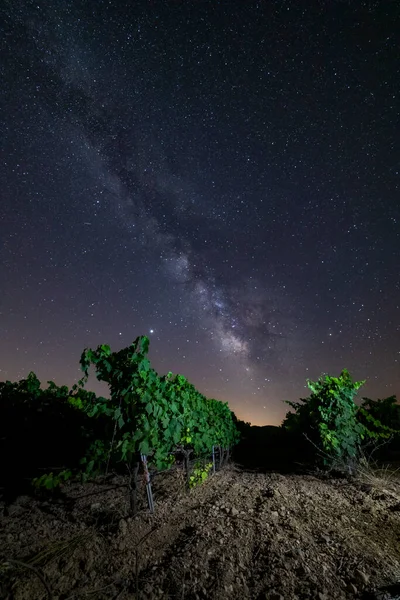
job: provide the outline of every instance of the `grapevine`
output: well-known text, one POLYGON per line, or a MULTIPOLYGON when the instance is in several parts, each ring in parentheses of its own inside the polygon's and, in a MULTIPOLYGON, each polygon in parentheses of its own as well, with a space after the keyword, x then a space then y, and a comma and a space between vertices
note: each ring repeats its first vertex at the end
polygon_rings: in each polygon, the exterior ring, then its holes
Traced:
POLYGON ((177 449, 183 453, 187 465, 191 454, 199 456, 211 452, 214 445, 224 448, 232 447, 238 440, 239 436, 228 404, 203 396, 183 375, 174 375, 170 372, 161 377, 152 367, 148 358, 149 340, 145 335, 136 339, 132 345, 117 352, 112 352, 109 346, 103 344, 94 349, 85 349, 80 360, 83 377, 75 388, 71 403, 92 418, 104 417, 111 423, 109 439, 96 440, 81 463, 88 476, 103 471, 106 463, 125 463, 131 475, 131 489, 136 491, 139 460, 140 455, 147 456, 148 463, 160 470, 172 465, 177 449), (80 399, 80 391, 87 381, 90 365, 94 365, 97 379, 108 383, 110 391, 110 399, 86 395, 84 399, 80 399))

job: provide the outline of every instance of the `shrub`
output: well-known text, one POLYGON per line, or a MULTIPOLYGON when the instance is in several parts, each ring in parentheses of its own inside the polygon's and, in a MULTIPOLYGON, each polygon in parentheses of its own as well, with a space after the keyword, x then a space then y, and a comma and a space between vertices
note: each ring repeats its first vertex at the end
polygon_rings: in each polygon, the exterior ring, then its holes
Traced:
MULTIPOLYGON (((43 476, 43 472, 53 472, 53 482, 60 480, 61 473, 65 474, 66 467, 73 469, 79 467, 79 462, 93 439, 99 436, 99 422, 95 423, 75 405, 67 386, 58 387, 50 381, 47 388, 43 389, 37 376, 32 372, 26 378, 18 382, 0 382, 0 486, 4 488, 4 494, 12 495, 30 486, 31 479, 35 478, 36 486, 51 486, 50 480, 43 476)), ((79 394, 84 399, 95 395, 90 392, 79 390, 79 394)))
POLYGON ((306 436, 309 441, 313 444, 317 460, 322 461, 325 466, 333 466, 338 463, 349 464, 355 459, 359 446, 366 434, 366 429, 357 419, 357 408, 354 399, 359 389, 365 381, 353 382, 347 370, 343 370, 338 378, 323 374, 316 382, 307 379, 307 384, 312 393, 309 397, 298 402, 286 402, 295 410, 286 415, 283 425, 288 431, 306 436))

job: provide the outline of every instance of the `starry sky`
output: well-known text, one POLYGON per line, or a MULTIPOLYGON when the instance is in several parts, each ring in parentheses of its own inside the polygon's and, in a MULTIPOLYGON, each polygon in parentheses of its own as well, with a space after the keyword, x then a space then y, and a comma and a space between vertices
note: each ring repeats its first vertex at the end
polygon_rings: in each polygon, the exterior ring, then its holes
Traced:
MULTIPOLYGON (((282 402, 309 395, 304 382, 326 372, 336 376, 346 367, 355 379, 368 379, 361 395, 377 398, 400 393, 400 109, 399 11, 398 2, 326 0, 201 1, 115 0, 7 0, 1 6, 2 83, 1 88, 0 247, 0 380, 18 380, 34 370, 41 380, 71 385, 80 377, 79 360, 82 349, 106 342, 117 351, 142 334, 150 337, 150 359, 159 373, 181 372, 205 395, 226 401, 239 417, 255 424, 279 424, 289 408, 282 402)), ((93 374, 87 388, 105 393, 93 374)))

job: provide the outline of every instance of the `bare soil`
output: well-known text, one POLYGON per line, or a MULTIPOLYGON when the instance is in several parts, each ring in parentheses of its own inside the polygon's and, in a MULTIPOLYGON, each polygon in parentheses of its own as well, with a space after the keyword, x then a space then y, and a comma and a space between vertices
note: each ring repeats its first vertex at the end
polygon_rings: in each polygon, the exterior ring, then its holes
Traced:
POLYGON ((245 471, 230 466, 213 475, 203 485, 185 493, 182 473, 177 470, 156 477, 153 484, 155 513, 150 515, 145 504, 145 489, 141 490, 141 511, 134 519, 129 516, 129 506, 124 477, 114 476, 111 480, 83 485, 72 484, 64 488, 64 497, 50 501, 21 496, 10 506, 8 515, 1 518, 0 543, 0 597, 12 600, 132 599, 283 600, 310 599, 323 600, 357 598, 400 598, 396 585, 400 580, 400 481, 376 481, 372 484, 353 480, 312 475, 286 475, 245 471), (383 586, 394 586, 384 593, 383 586))

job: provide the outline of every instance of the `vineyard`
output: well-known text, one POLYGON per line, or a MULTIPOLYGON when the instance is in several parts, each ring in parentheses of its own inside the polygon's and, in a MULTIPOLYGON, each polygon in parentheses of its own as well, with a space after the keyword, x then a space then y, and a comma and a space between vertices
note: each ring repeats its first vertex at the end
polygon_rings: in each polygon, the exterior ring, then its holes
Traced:
POLYGON ((6 495, 12 489, 20 475, 18 465, 25 476, 30 475, 36 488, 57 489, 72 477, 81 476, 83 482, 98 475, 107 475, 111 468, 129 473, 130 503, 132 514, 136 514, 138 473, 142 467, 147 477, 150 510, 153 506, 148 468, 153 466, 158 470, 170 468, 177 460, 183 461, 188 487, 205 480, 211 468, 215 473, 217 456, 219 468, 229 457, 230 451, 239 438, 233 415, 227 404, 204 396, 180 374, 175 376, 170 372, 164 376, 159 376, 148 359, 149 339, 141 335, 131 346, 113 353, 108 345, 100 345, 96 350, 86 349, 79 360, 84 377, 69 391, 66 386, 59 388, 51 381, 47 390, 41 390, 40 383, 34 373, 17 385, 7 381, 0 389, 4 417, 1 438, 3 442, 2 456, 14 456, 15 460, 4 465, 6 495), (84 388, 92 364, 98 380, 107 382, 111 398, 98 397, 84 388), (52 462, 58 461, 57 468, 38 476, 35 470, 45 465, 51 451, 52 462), (189 466, 196 459, 193 474, 189 466), (200 468, 206 457, 208 461, 205 467, 200 468))
POLYGON ((86 596, 117 600, 156 598, 205 599, 299 599, 394 598, 400 576, 400 484, 394 468, 382 467, 382 461, 399 457, 400 408, 394 396, 381 400, 364 399, 356 405, 355 398, 364 381, 354 382, 345 369, 338 377, 324 375, 317 381, 308 381, 309 397, 292 403, 281 427, 254 427, 237 419, 226 403, 204 397, 183 375, 158 375, 148 359, 149 339, 141 335, 130 346, 114 353, 107 344, 83 351, 80 360, 82 378, 72 389, 49 382, 45 389, 33 372, 17 383, 0 382, 0 483, 4 526, 0 539, 0 597, 12 600, 52 599, 71 600, 86 596), (86 389, 90 370, 109 387, 109 398, 100 397, 86 389), (386 589, 385 596, 372 595, 379 589, 386 589))

